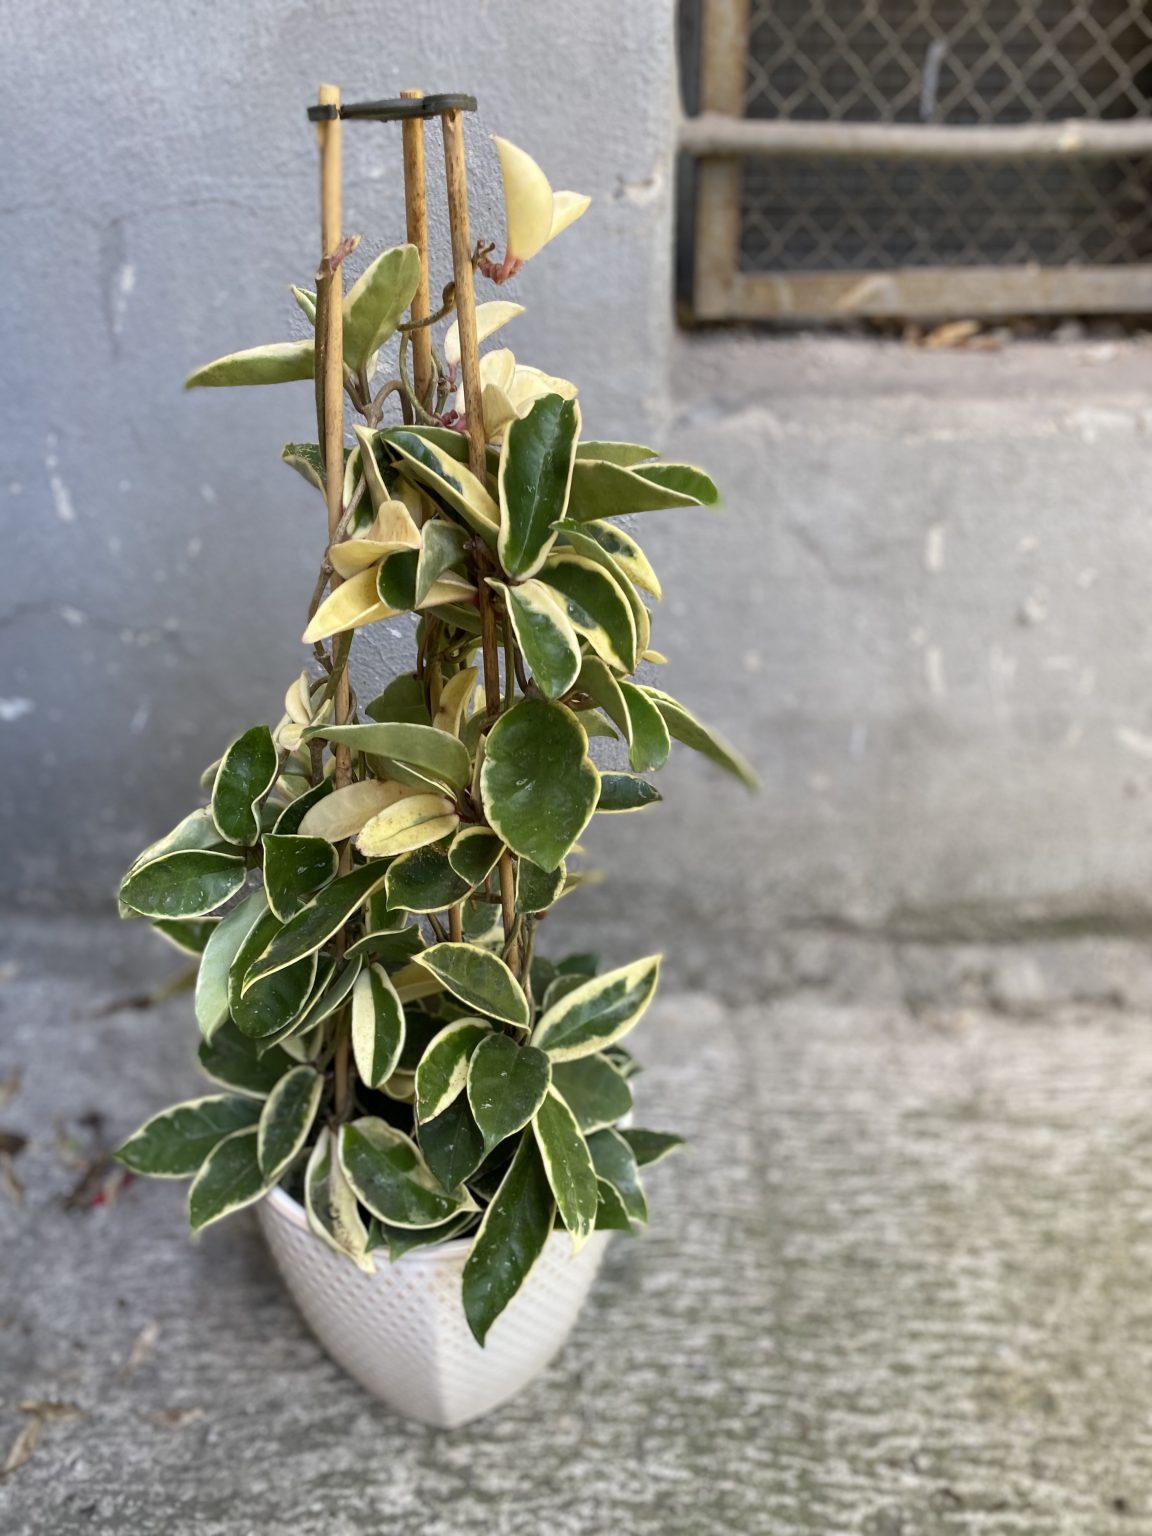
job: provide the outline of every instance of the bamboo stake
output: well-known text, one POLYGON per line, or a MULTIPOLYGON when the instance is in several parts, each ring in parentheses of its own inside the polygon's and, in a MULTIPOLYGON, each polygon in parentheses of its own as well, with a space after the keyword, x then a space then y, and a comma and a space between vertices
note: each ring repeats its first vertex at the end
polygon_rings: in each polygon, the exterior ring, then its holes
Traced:
MULTIPOLYGON (((451 236, 456 308, 461 357, 461 376, 465 395, 470 469, 483 484, 486 479, 486 435, 484 426, 468 206, 467 177, 462 117, 457 110, 442 115, 449 223, 451 236)), ((478 586, 486 712, 490 721, 499 710, 500 699, 498 648, 491 594, 486 582, 487 556, 477 542, 478 586)), ((514 973, 518 970, 518 946, 514 938, 514 873, 510 853, 505 849, 500 858, 501 905, 505 940, 505 959, 514 973)))
MULTIPOLYGON (((419 251, 421 278, 411 304, 411 320, 418 323, 430 314, 429 299, 430 286, 425 165, 424 120, 418 118, 403 120, 402 131, 407 240, 419 251)), ((413 380, 417 398, 426 406, 433 377, 431 328, 423 326, 412 332, 413 380)), ((420 99, 424 93, 417 88, 401 91, 401 98, 420 99)))

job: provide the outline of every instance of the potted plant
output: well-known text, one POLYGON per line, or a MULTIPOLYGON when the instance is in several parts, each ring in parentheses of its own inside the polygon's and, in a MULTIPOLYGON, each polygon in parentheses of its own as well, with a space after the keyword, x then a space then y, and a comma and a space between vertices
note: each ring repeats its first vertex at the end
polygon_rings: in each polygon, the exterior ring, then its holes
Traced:
MULTIPOLYGON (((214 1091, 156 1114, 119 1148, 120 1161, 139 1174, 190 1179, 189 1218, 194 1233, 255 1202, 274 1255, 304 1315, 337 1361, 394 1407, 434 1423, 460 1423, 506 1399, 558 1349, 591 1283, 608 1235, 646 1221, 642 1170, 679 1145, 679 1137, 631 1124, 635 1062, 624 1043, 657 989, 658 955, 601 973, 593 957, 546 958, 537 948, 538 926, 580 879, 577 842, 592 817, 641 811, 661 798, 649 779, 679 740, 751 784, 745 762, 668 693, 635 676, 663 660, 651 647, 649 605, 661 587, 639 544, 614 516, 715 502, 709 477, 630 442, 584 438, 576 387, 475 343, 520 313, 503 300, 473 307, 473 270, 501 282, 588 205, 551 187, 529 156, 500 140, 509 250, 499 265, 484 244, 470 251, 458 197, 454 210, 455 282, 430 314, 421 245, 406 242, 375 257, 341 300, 340 262, 353 243, 330 244, 317 291, 293 290, 316 338, 251 349, 208 364, 187 381, 198 388, 317 378, 321 444, 289 444, 283 458, 326 495, 333 522, 305 633, 313 660, 288 689, 279 721, 246 729, 202 776, 207 801, 137 859, 120 885, 120 906, 199 959, 194 993, 201 1065, 214 1091), (354 633, 411 614, 415 666, 361 701, 348 679, 354 633), (623 743, 628 769, 597 768, 588 743, 602 737, 623 743), (375 377, 379 354, 398 341, 396 377, 375 377), (342 394, 358 420, 345 442, 342 394)), ((459 125, 444 119, 450 188, 459 125)))

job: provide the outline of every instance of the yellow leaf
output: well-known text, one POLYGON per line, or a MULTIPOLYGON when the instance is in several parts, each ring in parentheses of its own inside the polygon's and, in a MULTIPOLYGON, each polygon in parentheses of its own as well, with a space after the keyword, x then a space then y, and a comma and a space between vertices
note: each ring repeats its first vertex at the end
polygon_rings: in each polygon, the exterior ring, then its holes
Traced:
POLYGON ((388 499, 381 503, 372 524, 358 537, 344 540, 329 548, 329 558, 333 567, 342 577, 349 578, 380 562, 386 555, 401 549, 418 549, 421 543, 420 532, 406 505, 398 500, 388 499))
POLYGON ((669 661, 666 655, 656 650, 650 649, 645 649, 641 656, 641 660, 657 665, 664 665, 669 661))
POLYGON ((416 605, 417 612, 446 604, 450 604, 468 601, 475 596, 476 588, 464 578, 451 571, 445 571, 433 584, 421 602, 416 605))
POLYGON ((290 687, 285 695, 284 708, 289 720, 300 727, 306 725, 312 721, 308 674, 303 671, 290 687))
POLYGON ((553 204, 552 221, 548 237, 549 242, 582 216, 590 205, 591 197, 569 191, 561 191, 554 194, 553 204))
POLYGON ((363 826, 356 840, 357 850, 366 857, 390 857, 437 841, 454 831, 459 822, 454 803, 445 796, 429 794, 416 794, 397 801, 375 816, 363 826))
MULTIPOLYGON (((510 321, 524 312, 523 305, 501 300, 484 302, 476 306, 477 342, 482 342, 510 321)), ((449 368, 455 368, 461 360, 458 323, 454 321, 444 337, 444 359, 449 368)))
POLYGON ((302 636, 303 643, 310 644, 381 619, 396 616, 396 611, 380 601, 376 587, 376 574, 373 567, 344 582, 325 598, 302 636))
POLYGON ((532 157, 504 138, 494 136, 493 140, 499 157, 505 202, 507 257, 518 264, 528 260, 544 246, 550 236, 553 214, 553 192, 547 178, 532 157))
POLYGON ((433 724, 437 728, 458 736, 468 701, 472 694, 478 677, 478 670, 473 667, 463 669, 447 682, 442 689, 439 706, 433 724))
POLYGON ((335 790, 312 806, 300 823, 299 835, 314 836, 335 842, 356 834, 377 814, 400 799, 412 796, 417 792, 395 780, 365 780, 344 786, 335 790))

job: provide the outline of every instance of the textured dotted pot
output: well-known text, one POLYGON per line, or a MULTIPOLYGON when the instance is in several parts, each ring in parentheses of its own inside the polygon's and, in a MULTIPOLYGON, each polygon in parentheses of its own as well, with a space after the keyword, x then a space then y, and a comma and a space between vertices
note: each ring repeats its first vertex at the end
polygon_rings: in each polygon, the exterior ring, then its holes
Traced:
POLYGON ((481 1416, 513 1397, 549 1363, 566 1339, 596 1277, 610 1233, 597 1231, 575 1256, 567 1233, 554 1232, 521 1290, 493 1326, 483 1349, 477 1345, 467 1326, 460 1295, 462 1270, 472 1239, 463 1239, 413 1251, 391 1264, 385 1250, 376 1254, 377 1273, 366 1275, 324 1245, 310 1230, 302 1207, 278 1187, 258 1207, 258 1217, 275 1262, 299 1310, 328 1354, 368 1391, 400 1413, 435 1426, 454 1427, 481 1416))

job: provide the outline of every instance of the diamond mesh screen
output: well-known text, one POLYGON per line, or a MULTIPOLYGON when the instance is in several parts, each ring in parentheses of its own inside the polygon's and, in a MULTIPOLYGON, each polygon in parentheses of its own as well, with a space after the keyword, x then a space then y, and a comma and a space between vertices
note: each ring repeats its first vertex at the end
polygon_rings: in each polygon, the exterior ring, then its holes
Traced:
MULTIPOLYGON (((1115 119, 1146 113, 1152 105, 1152 8, 1138 0, 780 0, 751 0, 744 109, 748 117, 855 122, 1003 124, 1081 117, 1115 119)), ((745 163, 739 264, 744 271, 857 271, 909 266, 1120 264, 1152 258, 1152 157, 1108 161, 935 163, 895 161, 761 159, 745 163)))

